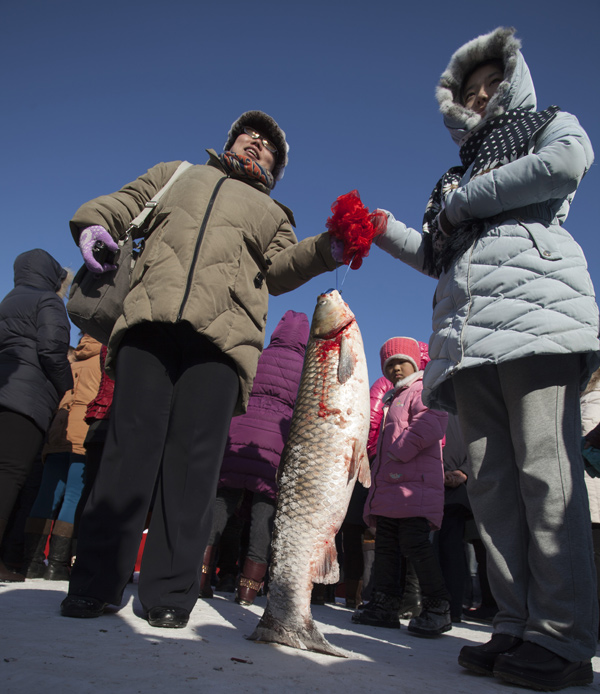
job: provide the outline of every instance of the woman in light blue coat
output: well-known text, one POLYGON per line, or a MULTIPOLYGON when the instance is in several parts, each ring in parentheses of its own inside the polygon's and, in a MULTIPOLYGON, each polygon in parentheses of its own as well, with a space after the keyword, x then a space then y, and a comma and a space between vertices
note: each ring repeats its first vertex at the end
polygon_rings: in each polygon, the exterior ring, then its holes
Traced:
POLYGON ((592 682, 591 658, 596 651, 597 610, 589 515, 580 450, 579 392, 599 362, 598 310, 584 255, 572 237, 562 226, 577 187, 594 159, 589 139, 575 117, 554 107, 537 112, 534 86, 513 29, 499 28, 460 47, 441 77, 436 93, 446 126, 460 149, 461 166, 452 167, 437 184, 426 207, 422 235, 388 215, 387 231, 375 241, 385 251, 437 280, 429 353, 432 358, 425 371, 423 401, 429 407, 458 413, 472 468, 467 488, 479 529, 489 554, 489 580, 499 608, 491 641, 479 647, 464 646, 458 662, 466 668, 525 686, 555 689, 592 682))

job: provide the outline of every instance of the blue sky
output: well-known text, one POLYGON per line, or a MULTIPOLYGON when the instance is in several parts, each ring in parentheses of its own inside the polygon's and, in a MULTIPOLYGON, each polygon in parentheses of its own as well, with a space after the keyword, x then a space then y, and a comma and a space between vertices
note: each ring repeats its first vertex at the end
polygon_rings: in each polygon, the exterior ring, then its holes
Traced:
MULTIPOLYGON (((208 147, 221 150, 231 123, 246 109, 261 109, 272 115, 286 131, 290 145, 290 164, 273 195, 295 211, 299 239, 322 231, 336 196, 357 188, 366 206, 388 208, 400 219, 419 229, 428 195, 442 173, 459 162, 457 149, 443 126, 434 97, 434 87, 452 52, 466 41, 499 25, 515 26, 534 79, 540 108, 555 104, 577 116, 600 154, 598 68, 600 64, 600 2, 596 0, 502 0, 406 2, 402 0, 306 0, 300 3, 185 0, 52 0, 3 2, 0 36, 3 105, 1 118, 0 198, 2 206, 0 297, 12 289, 12 263, 19 252, 37 247, 45 248, 63 264, 78 269, 82 259, 69 234, 68 221, 79 205, 91 198, 114 191, 156 163, 178 159, 204 164, 208 147)), ((355 313, 364 337, 371 382, 380 376, 378 350, 387 337, 405 335, 428 341, 431 325, 431 300, 436 283, 374 248, 360 270, 348 273, 342 294, 355 313)), ((600 286, 598 226, 599 220, 600 174, 596 163, 581 184, 566 226, 586 252, 595 286, 600 286)), ((335 273, 319 277, 291 294, 271 299, 267 337, 288 307, 312 315, 317 294, 337 284, 335 273)))

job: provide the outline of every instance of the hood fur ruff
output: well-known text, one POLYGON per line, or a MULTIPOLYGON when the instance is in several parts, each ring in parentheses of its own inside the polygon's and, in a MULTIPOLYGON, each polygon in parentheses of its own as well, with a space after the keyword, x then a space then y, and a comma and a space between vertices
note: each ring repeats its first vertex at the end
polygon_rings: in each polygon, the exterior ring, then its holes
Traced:
POLYGON ((515 29, 500 27, 489 33, 482 35, 466 43, 453 54, 446 69, 442 74, 436 90, 436 97, 446 125, 457 143, 461 144, 463 138, 483 121, 482 117, 460 104, 460 92, 465 78, 477 65, 487 61, 497 59, 502 61, 504 68, 504 78, 488 105, 484 118, 486 119, 500 115, 511 107, 511 92, 514 88, 513 79, 519 60, 523 61, 520 51, 521 41, 514 37, 515 29))

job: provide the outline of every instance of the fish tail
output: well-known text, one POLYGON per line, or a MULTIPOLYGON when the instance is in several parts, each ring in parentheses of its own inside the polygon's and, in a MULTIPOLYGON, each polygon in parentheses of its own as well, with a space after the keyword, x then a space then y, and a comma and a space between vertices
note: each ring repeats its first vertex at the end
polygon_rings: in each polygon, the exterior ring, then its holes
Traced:
POLYGON ((338 657, 348 657, 347 655, 330 644, 321 633, 311 617, 302 624, 285 624, 266 611, 254 632, 247 639, 261 642, 276 643, 299 649, 312 651, 338 657))

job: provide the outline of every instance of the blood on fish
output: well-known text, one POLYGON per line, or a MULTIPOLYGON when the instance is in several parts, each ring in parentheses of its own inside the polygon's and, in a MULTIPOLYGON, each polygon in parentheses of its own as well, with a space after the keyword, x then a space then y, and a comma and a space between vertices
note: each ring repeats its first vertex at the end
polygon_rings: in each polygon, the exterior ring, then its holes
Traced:
POLYGON ((335 351, 339 352, 340 348, 342 333, 339 333, 332 338, 325 340, 320 340, 316 343, 317 351, 316 355, 319 362, 323 363, 327 358, 329 353, 335 351))
MULTIPOLYGON (((332 352, 338 352, 339 354, 342 335, 343 330, 335 336, 329 339, 316 341, 316 357, 318 362, 322 365, 326 363, 329 356, 332 352)), ((325 381, 323 381, 323 390, 319 399, 319 408, 318 417, 323 418, 340 413, 340 409, 329 409, 325 403, 328 393, 328 387, 325 381)))
POLYGON ((337 583, 338 567, 334 538, 344 519, 356 479, 368 486, 370 479, 366 446, 369 424, 369 394, 366 361, 360 332, 349 309, 335 290, 329 298, 318 297, 302 377, 287 444, 281 460, 279 494, 273 539, 269 587, 266 609, 250 639, 283 644, 289 646, 342 657, 346 654, 329 644, 317 627, 311 615, 310 601, 313 583, 337 583), (339 321, 336 335, 330 327, 337 312, 345 318, 339 321), (316 337, 325 333, 332 337, 316 337))
MULTIPOLYGON (((319 404, 319 410, 318 417, 324 418, 333 415, 337 415, 341 414, 341 410, 337 408, 335 409, 329 409, 324 402, 320 401, 319 404)), ((343 422, 340 423, 343 424, 343 422)))

